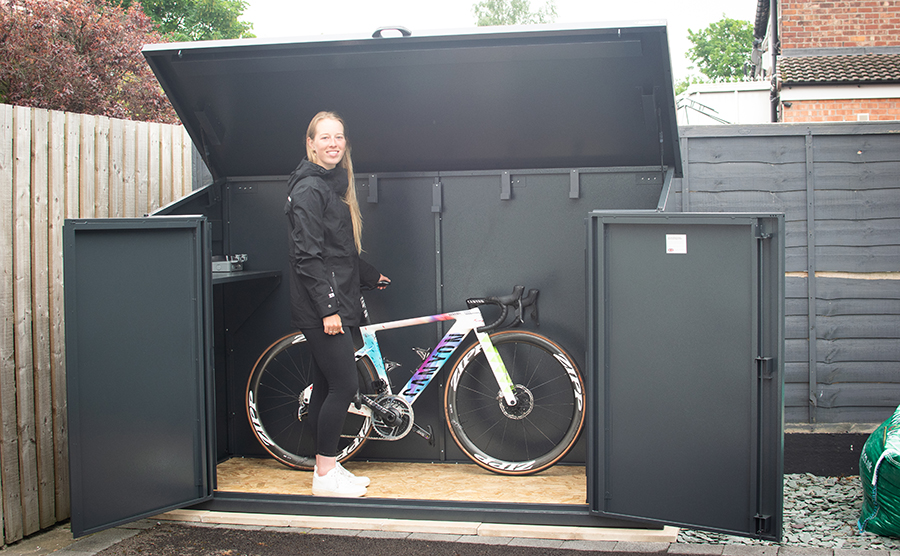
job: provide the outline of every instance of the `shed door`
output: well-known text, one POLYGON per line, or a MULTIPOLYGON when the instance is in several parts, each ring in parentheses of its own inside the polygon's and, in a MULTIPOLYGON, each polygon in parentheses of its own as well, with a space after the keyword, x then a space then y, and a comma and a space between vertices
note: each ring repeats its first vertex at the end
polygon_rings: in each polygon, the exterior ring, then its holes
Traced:
POLYGON ((210 267, 205 217, 155 217, 140 219, 67 220, 64 229, 66 349, 72 530, 75 537, 211 498, 213 487, 211 365, 209 328, 210 267))
POLYGON ((782 504, 783 221, 779 215, 651 214, 594 213, 590 221, 589 294, 591 301, 589 368, 593 396, 590 500, 593 511, 606 516, 683 526, 780 541, 782 504))

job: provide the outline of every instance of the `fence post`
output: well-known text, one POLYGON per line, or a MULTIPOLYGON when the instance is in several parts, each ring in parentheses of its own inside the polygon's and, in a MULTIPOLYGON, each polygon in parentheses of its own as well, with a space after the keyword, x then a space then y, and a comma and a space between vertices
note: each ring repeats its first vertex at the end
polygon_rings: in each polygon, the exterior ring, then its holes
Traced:
POLYGON ((817 423, 818 388, 817 383, 817 344, 816 267, 815 206, 815 179, 813 137, 811 129, 808 129, 805 137, 806 155, 806 208, 807 230, 807 276, 808 320, 809 398, 809 423, 817 423))

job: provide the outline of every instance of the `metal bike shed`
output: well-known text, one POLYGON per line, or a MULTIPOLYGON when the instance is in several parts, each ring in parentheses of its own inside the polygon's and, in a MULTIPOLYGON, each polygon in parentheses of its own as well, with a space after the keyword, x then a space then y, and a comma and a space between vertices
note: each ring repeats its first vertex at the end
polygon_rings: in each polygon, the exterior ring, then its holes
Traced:
MULTIPOLYGON (((347 121, 365 225, 365 255, 393 280, 392 287, 366 298, 376 321, 460 309, 466 296, 506 294, 515 282, 541 289, 540 331, 564 345, 577 359, 593 392, 598 380, 591 323, 599 316, 587 303, 593 284, 584 264, 595 256, 585 224, 592 210, 664 212, 681 165, 665 23, 653 22, 576 27, 543 26, 390 36, 235 41, 150 45, 143 51, 212 174, 214 182, 147 218, 122 220, 71 220, 65 226, 67 325, 73 532, 78 535, 176 507, 326 515, 396 517, 624 527, 659 522, 686 523, 689 512, 663 517, 603 506, 605 495, 596 489, 610 454, 599 450, 602 422, 594 418, 566 463, 587 463, 588 486, 585 505, 523 504, 376 499, 330 500, 294 496, 215 492, 215 462, 233 456, 263 456, 244 416, 243 387, 256 357, 276 338, 289 331, 286 226, 283 211, 286 178, 302 157, 306 124, 319 109, 337 110, 347 121), (211 256, 248 254, 241 272, 210 273, 211 256), (132 448, 133 465, 122 465, 121 453, 132 448)), ((462 462, 462 455, 444 432, 438 387, 430 386, 432 402, 417 405, 416 418, 442 432, 433 447, 413 435, 398 442, 369 443, 361 457, 378 460, 462 462)), ((383 340, 385 353, 411 371, 417 365, 407 346, 429 346, 441 333, 437 325, 404 330, 383 340)), ((764 532, 757 525, 755 508, 745 528, 710 521, 692 525, 766 537, 780 533, 780 523, 764 532)), ((768 435, 759 468, 780 477, 780 432, 768 435)), ((780 490, 767 483, 763 498, 780 507, 780 490)), ((764 484, 747 476, 737 489, 764 484)), ((691 409, 703 421, 703 407, 691 409)))

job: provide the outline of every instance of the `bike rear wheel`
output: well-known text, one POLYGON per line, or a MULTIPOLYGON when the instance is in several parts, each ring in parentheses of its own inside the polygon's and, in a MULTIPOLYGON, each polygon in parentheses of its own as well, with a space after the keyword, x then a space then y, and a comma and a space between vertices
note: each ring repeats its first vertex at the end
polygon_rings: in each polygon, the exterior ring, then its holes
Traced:
MULTIPOLYGON (((312 470, 315 464, 315 447, 312 431, 306 416, 306 403, 311 390, 312 354, 302 333, 295 333, 286 336, 273 343, 258 359, 250 375, 245 395, 246 408, 252 431, 265 450, 281 463, 296 469, 312 470)), ((365 406, 357 411, 351 403, 342 432, 337 459, 343 461, 350 458, 363 446, 373 426, 371 414, 365 406)), ((360 393, 371 394, 375 373, 368 359, 357 360, 360 393)))
POLYGON ((501 357, 515 386, 517 405, 509 406, 500 394, 499 387, 480 344, 476 343, 467 349, 453 365, 445 393, 445 413, 451 434, 462 451, 477 464, 496 473, 507 475, 528 475, 547 469, 568 453, 577 440, 584 423, 584 383, 574 361, 562 348, 542 335, 526 331, 504 331, 491 334, 490 338, 501 357))

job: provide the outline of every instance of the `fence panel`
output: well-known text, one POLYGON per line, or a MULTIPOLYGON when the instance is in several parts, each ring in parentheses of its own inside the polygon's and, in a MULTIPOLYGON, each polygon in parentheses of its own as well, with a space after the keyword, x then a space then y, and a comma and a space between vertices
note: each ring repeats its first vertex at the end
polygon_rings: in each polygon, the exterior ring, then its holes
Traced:
POLYGON ((786 213, 786 235, 785 418, 787 423, 881 423, 900 403, 900 284, 900 138, 893 124, 868 125, 750 126, 685 127, 681 130, 685 172, 676 196, 683 211, 717 212, 775 210, 786 213))
POLYGON ((3 546, 70 517, 68 466, 62 240, 64 218, 119 217, 139 217, 190 192, 192 144, 183 127, 117 120, 102 117, 0 105, 0 499, 3 546))

